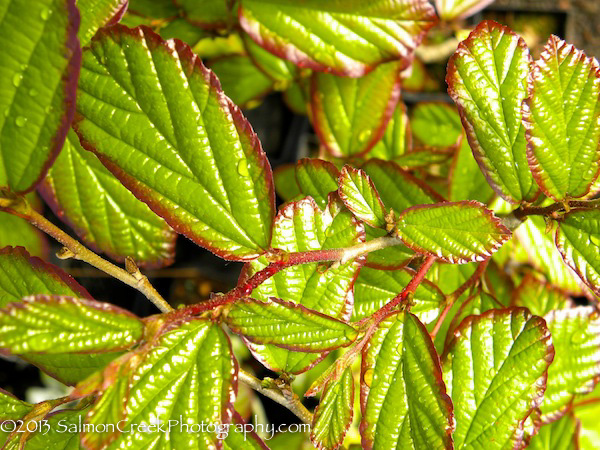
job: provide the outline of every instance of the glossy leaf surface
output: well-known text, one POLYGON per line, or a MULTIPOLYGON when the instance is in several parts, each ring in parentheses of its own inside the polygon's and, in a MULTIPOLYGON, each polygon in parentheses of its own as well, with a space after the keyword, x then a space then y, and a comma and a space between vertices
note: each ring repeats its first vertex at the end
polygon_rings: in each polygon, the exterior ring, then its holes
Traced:
POLYGON ((338 379, 333 380, 325 387, 323 395, 315 411, 310 438, 316 448, 323 449, 334 448, 342 444, 345 434, 352 423, 354 402, 354 379, 351 368, 346 368, 338 379))
POLYGON ((304 158, 297 163, 295 171, 295 177, 301 192, 312 197, 322 210, 325 208, 328 202, 329 193, 338 190, 338 183, 339 171, 332 163, 319 159, 314 159, 304 158))
POLYGON ((224 95, 214 74, 207 70, 186 45, 178 41, 165 41, 146 27, 131 29, 119 25, 101 31, 85 53, 77 102, 78 119, 75 126, 85 148, 93 150, 105 165, 129 189, 166 220, 174 229, 226 259, 243 260, 255 258, 269 247, 274 207, 274 193, 270 166, 251 127, 238 109, 224 95))
POLYGON ((20 302, 23 297, 40 294, 62 295, 82 298, 91 298, 89 293, 70 276, 59 268, 47 263, 36 257, 31 257, 23 247, 6 247, 0 250, 0 307, 4 307, 12 302, 20 302))
MULTIPOLYGON (((352 297, 350 292, 364 260, 360 258, 332 268, 327 264, 310 263, 287 268, 267 280, 252 292, 251 297, 265 301, 272 297, 284 299, 331 317, 341 319, 348 319, 352 310, 352 297)), ((273 247, 292 252, 349 247, 364 241, 364 229, 344 207, 340 202, 332 201, 323 212, 312 199, 307 198, 287 205, 280 210, 275 222, 273 238, 273 247)), ((293 352, 270 345, 249 344, 255 356, 269 368, 290 373, 299 373, 305 371, 321 359, 319 354, 293 352)), ((266 267, 268 263, 264 256, 249 264, 245 276, 249 276, 266 267)))
POLYGON ((167 265, 173 262, 176 235, 163 219, 155 214, 120 183, 101 163, 93 154, 83 149, 75 133, 70 131, 62 151, 41 185, 40 192, 56 214, 72 227, 87 244, 119 261, 123 261, 126 256, 130 256, 141 266, 158 266, 167 265))
POLYGON ((122 17, 128 5, 128 0, 76 0, 76 4, 81 16, 81 20, 77 36, 80 42, 81 47, 87 46, 96 32, 102 27, 114 24, 122 17))
POLYGON ((251 39, 247 34, 243 34, 242 38, 248 55, 257 67, 261 70, 270 78, 276 82, 279 90, 283 87, 289 86, 292 81, 298 77, 298 69, 294 64, 289 62, 274 55, 263 48, 251 39))
POLYGON ((554 355, 550 333, 543 319, 531 315, 522 307, 502 310, 492 310, 482 315, 468 317, 454 333, 454 338, 442 359, 445 383, 454 405, 456 427, 453 437, 455 449, 479 447, 494 448, 520 447, 522 435, 518 430, 534 408, 540 404, 543 398, 548 368, 554 355))
POLYGON ((311 88, 311 115, 313 124, 321 142, 333 156, 349 156, 367 153, 381 138, 400 98, 400 66, 398 62, 390 62, 379 66, 366 76, 359 78, 342 77, 330 74, 314 73, 311 88))
POLYGON ((600 210, 574 210, 564 216, 556 232, 556 244, 564 260, 593 291, 600 294, 600 210))
POLYGON ((301 305, 272 298, 267 301, 263 301, 247 298, 235 302, 227 315, 227 324, 235 332, 242 335, 251 341, 261 344, 270 344, 299 351, 310 352, 318 352, 329 350, 348 345, 354 341, 358 333, 352 326, 335 319, 308 309, 301 305))
POLYGON ((551 36, 543 50, 540 58, 533 66, 529 81, 529 96, 523 104, 523 120, 526 130, 528 160, 536 180, 546 195, 558 200, 570 197, 581 197, 588 193, 600 170, 600 103, 597 99, 600 95, 600 67, 596 59, 586 57, 584 53, 555 36, 551 36))
POLYGON ((438 358, 428 333, 416 317, 408 313, 398 313, 389 317, 381 323, 363 350, 361 374, 361 409, 363 418, 360 426, 363 448, 386 449, 437 449, 452 448, 451 434, 453 427, 452 404, 446 393, 438 358))
POLYGON ((233 358, 228 338, 220 327, 202 319, 196 319, 185 322, 174 328, 164 330, 152 343, 138 351, 139 358, 132 372, 119 375, 116 383, 112 383, 95 404, 85 422, 90 424, 115 423, 122 419, 122 429, 137 429, 141 424, 166 423, 170 420, 177 420, 184 424, 194 425, 200 432, 187 432, 185 427, 176 426, 163 433, 139 432, 115 434, 83 432, 83 442, 87 447, 100 448, 112 442, 113 447, 140 448, 152 445, 160 447, 189 448, 214 448, 218 441, 215 428, 206 425, 230 423, 232 415, 232 402, 235 396, 237 380, 237 364, 233 358), (202 422, 206 426, 200 431, 202 422))
POLYGON ((344 166, 338 180, 340 197, 346 206, 355 216, 369 225, 376 228, 385 228, 385 208, 372 181, 366 173, 362 170, 353 168, 349 166, 344 166))
POLYGON ((492 213, 477 202, 456 202, 413 207, 403 212, 398 218, 395 231, 407 246, 418 252, 432 254, 443 260, 453 263, 465 263, 471 261, 482 260, 494 253, 511 235, 509 230, 492 213))
POLYGON ((477 13, 479 11, 483 9, 495 0, 436 0, 435 2, 437 11, 441 19, 448 21, 465 18, 477 13))
POLYGON ((528 166, 526 152, 525 130, 522 123, 521 104, 527 93, 527 76, 530 69, 531 59, 525 41, 508 28, 491 21, 484 21, 459 46, 449 63, 447 77, 448 91, 457 105, 472 149, 481 169, 496 192, 507 200, 518 203, 523 200, 532 201, 538 190, 528 166))
POLYGON ((600 319, 592 306, 572 308, 552 311, 544 317, 551 334, 556 353, 554 360, 548 371, 548 380, 544 401, 541 406, 542 420, 552 420, 560 416, 570 405, 576 394, 584 394, 591 391, 600 377, 600 319))
POLYGON ((376 0, 366 3, 356 0, 336 0, 325 2, 310 0, 299 3, 293 0, 244 0, 239 11, 240 25, 253 39, 271 52, 300 66, 343 75, 357 77, 363 75, 381 62, 400 59, 405 67, 409 64, 415 47, 419 44, 424 34, 436 21, 434 9, 426 0, 376 0))
POLYGON ((23 192, 32 189, 41 178, 60 150, 74 114, 74 101, 81 56, 81 52, 77 39, 79 16, 74 0, 6 0, 0 7, 0 59, 3 69, 0 74, 0 187, 7 187, 14 191, 23 192))
POLYGON ((14 354, 41 353, 51 354, 101 352, 113 351, 131 347, 142 338, 143 324, 136 316, 111 304, 70 297, 38 295, 24 298, 21 302, 7 305, 0 313, 0 347, 7 349, 14 354))

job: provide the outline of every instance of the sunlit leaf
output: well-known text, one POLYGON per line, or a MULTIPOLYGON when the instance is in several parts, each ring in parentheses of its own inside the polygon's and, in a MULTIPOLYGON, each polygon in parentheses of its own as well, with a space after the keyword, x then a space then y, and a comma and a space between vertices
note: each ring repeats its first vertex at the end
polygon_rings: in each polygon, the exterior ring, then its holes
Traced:
POLYGON ((463 138, 461 144, 456 151, 452 164, 449 176, 449 194, 448 196, 450 201, 475 200, 486 203, 491 199, 494 193, 481 171, 472 153, 467 139, 463 138))
POLYGON ((338 190, 338 184, 339 170, 330 162, 319 159, 314 159, 304 158, 297 163, 295 171, 295 178, 302 194, 311 196, 320 207, 324 209, 328 202, 329 193, 338 190))
POLYGON ((512 295, 511 304, 528 308, 532 314, 542 317, 554 310, 563 309, 572 305, 567 293, 547 283, 539 280, 531 275, 527 275, 512 295))
POLYGON ((376 158, 386 160, 392 160, 412 150, 412 136, 410 130, 408 118, 406 111, 406 105, 400 100, 389 121, 382 137, 368 153, 368 158, 376 158))
POLYGON ((420 144, 430 147, 440 147, 445 148, 457 146, 463 131, 459 116, 456 109, 445 103, 421 102, 416 105, 412 112, 410 121, 412 134, 420 144))
POLYGON ((344 166, 342 170, 338 181, 340 198, 346 206, 355 216, 369 225, 376 228, 385 228, 386 223, 385 218, 385 208, 373 183, 369 176, 362 170, 353 168, 349 166, 344 166))
POLYGON ((532 438, 530 443, 527 448, 531 450, 574 450, 579 449, 579 431, 580 425, 577 419, 570 413, 559 420, 547 425, 541 427, 537 435, 532 438))
POLYGON ((441 19, 448 21, 465 18, 475 14, 493 2, 495 0, 436 0, 435 2, 437 11, 441 19))
POLYGON ((76 0, 76 4, 81 16, 81 20, 77 36, 82 47, 88 45, 94 35, 101 27, 111 25, 117 23, 123 15, 128 5, 128 0, 76 0))
POLYGON ((11 394, 1 389, 0 390, 0 420, 16 420, 20 419, 31 411, 34 406, 30 404, 20 400, 11 394))

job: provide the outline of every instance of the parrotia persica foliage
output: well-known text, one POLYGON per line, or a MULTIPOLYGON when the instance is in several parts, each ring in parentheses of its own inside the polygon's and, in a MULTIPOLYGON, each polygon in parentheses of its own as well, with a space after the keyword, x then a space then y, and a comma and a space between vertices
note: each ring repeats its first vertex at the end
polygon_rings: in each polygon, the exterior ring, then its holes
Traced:
POLYGON ((6 449, 87 448, 234 449, 275 448, 457 449, 484 448, 594 449, 600 445, 600 392, 593 390, 600 377, 600 321, 596 303, 600 292, 600 146, 600 68, 596 59, 553 35, 535 60, 522 37, 502 24, 486 20, 475 27, 448 60, 446 83, 452 102, 403 104, 402 93, 436 89, 436 82, 416 55, 430 29, 444 21, 446 33, 491 1, 361 0, 157 0, 0 0, 0 346, 3 354, 25 360, 68 387, 63 397, 34 404, 14 396, 9 385, 0 391, 0 437, 6 449), (237 285, 204 301, 191 297, 180 305, 158 292, 142 272, 173 264, 178 233, 224 260, 244 262, 237 285), (253 108, 274 91, 295 114, 307 116, 319 142, 309 158, 273 168, 242 108, 253 108), (94 298, 49 255, 46 235, 60 243, 58 258, 82 260, 144 294, 157 308, 157 314, 140 319, 110 298, 94 298), (271 428, 264 421, 257 391, 293 412, 304 425, 295 432, 271 428), (278 375, 260 380, 250 369, 261 364, 278 375), (51 209, 62 223, 60 228, 43 215, 51 209), (303 398, 315 396, 317 407, 306 408, 303 398))

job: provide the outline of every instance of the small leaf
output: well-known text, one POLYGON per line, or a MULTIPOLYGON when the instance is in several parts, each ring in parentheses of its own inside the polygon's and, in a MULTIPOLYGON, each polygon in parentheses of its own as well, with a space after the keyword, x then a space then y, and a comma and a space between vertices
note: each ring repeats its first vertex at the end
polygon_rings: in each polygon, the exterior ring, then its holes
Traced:
POLYGON ((174 0, 175 4, 181 8, 186 19, 195 25, 207 29, 214 29, 226 27, 233 23, 234 15, 229 6, 232 2, 224 0, 204 0, 199 2, 196 0, 174 0))
POLYGON ((475 14, 486 7, 495 0, 436 0, 435 3, 437 12, 442 20, 449 22, 453 20, 460 20, 475 14))
POLYGON ((113 448, 144 448, 150 446, 161 448, 215 448, 219 443, 218 429, 221 424, 228 424, 232 417, 232 403, 235 397, 237 381, 237 363, 233 357, 230 342, 223 330, 218 326, 202 319, 191 319, 180 324, 176 327, 167 327, 155 340, 136 352, 137 361, 130 372, 118 375, 115 383, 111 383, 96 402, 86 419, 86 424, 94 425, 116 423, 120 421, 122 430, 139 430, 141 426, 162 423, 166 430, 164 433, 138 432, 116 434, 91 432, 89 426, 82 434, 82 442, 86 448, 104 448, 112 442, 113 448), (169 420, 178 420, 178 426, 168 427, 169 420))
POLYGON ((77 36, 80 42, 81 47, 87 46, 97 31, 102 27, 112 25, 117 23, 126 11, 128 4, 128 0, 76 0, 76 4, 81 16, 81 20, 77 36))
POLYGON ((34 406, 26 402, 20 400, 11 394, 1 389, 0 390, 0 421, 11 420, 17 420, 22 418, 32 410, 34 406))
POLYGON ((355 216, 369 225, 376 228, 385 228, 386 223, 385 218, 385 208, 373 183, 369 176, 362 170, 353 168, 347 165, 342 168, 338 181, 340 198, 346 206, 355 216))
POLYGON ((63 219, 90 247, 107 254, 117 261, 124 261, 126 256, 131 256, 141 267, 157 267, 168 265, 173 262, 176 235, 163 219, 157 216, 121 184, 100 162, 93 154, 83 150, 75 133, 70 131, 62 151, 42 183, 39 191, 57 216, 63 219))
POLYGON ((321 352, 349 345, 356 339, 358 332, 350 325, 328 316, 306 308, 301 305, 272 298, 267 301, 261 301, 249 298, 245 298, 235 302, 227 314, 226 324, 235 332, 242 335, 249 340, 261 344, 271 344, 296 351, 307 352, 321 352))
POLYGON ((491 199, 494 193, 481 171, 472 153, 467 139, 463 137, 462 141, 455 154, 450 171, 449 178, 448 196, 450 201, 475 200, 486 203, 491 199))
POLYGON ((532 438, 528 448, 530 450, 579 450, 579 441, 580 423, 572 414, 568 414, 559 420, 547 425, 541 427, 537 435, 532 438))
POLYGON ((453 427, 452 404, 446 393, 438 358, 428 333, 425 328, 414 315, 407 313, 397 313, 384 320, 372 336, 363 351, 361 374, 361 403, 362 419, 360 427, 363 448, 410 449, 452 448, 451 434, 453 427))
POLYGON ((0 311, 0 346, 14 354, 41 353, 50 354, 100 352, 119 350, 131 347, 141 339, 143 332, 143 323, 132 314, 111 304, 70 297, 38 295, 34 297, 26 297, 19 303, 11 303, 0 311))
POLYGON ((455 147, 459 141, 463 131, 459 116, 456 109, 445 103, 425 102, 421 102, 416 105, 411 114, 411 131, 418 142, 427 147, 437 147, 446 148, 455 147))
POLYGON ((542 272, 551 284, 571 294, 579 294, 583 293, 581 286, 583 284, 581 280, 573 270, 568 266, 565 263, 555 244, 552 234, 545 232, 546 226, 544 219, 538 216, 531 216, 524 223, 515 230, 515 235, 527 254, 529 259, 529 263, 542 272))
POLYGON ((310 438, 315 447, 319 449, 328 449, 335 448, 341 445, 348 429, 352 423, 354 400, 354 379, 351 368, 346 368, 338 379, 331 380, 325 387, 323 395, 318 405, 315 410, 310 438))
POLYGON ((224 96, 214 75, 205 68, 189 47, 179 41, 165 41, 146 27, 131 29, 118 25, 100 31, 85 52, 77 101, 78 118, 75 127, 84 147, 95 152, 103 163, 123 184, 161 216, 176 230, 225 259, 240 260, 253 259, 269 248, 274 209, 274 195, 271 169, 255 134, 239 110, 224 96))
POLYGON ((409 124, 408 116, 406 112, 406 105, 400 100, 389 121, 382 137, 368 153, 369 159, 376 158, 386 160, 392 160, 412 150, 412 137, 409 124))
MULTIPOLYGON (((359 258, 338 266, 332 266, 328 264, 310 263, 287 268, 268 279, 253 291, 250 296, 258 300, 266 301, 272 297, 284 299, 336 319, 347 320, 351 315, 353 299, 351 291, 359 271, 364 262, 364 258, 359 258)), ((274 225, 272 245, 287 252, 297 252, 350 247, 364 241, 364 230, 362 225, 337 201, 333 197, 325 210, 321 210, 311 198, 307 198, 287 204, 279 212, 274 225)), ((255 357, 270 369, 281 372, 300 373, 307 370, 321 360, 325 354, 305 353, 295 352, 274 346, 249 343, 255 357)), ((244 276, 248 277, 267 266, 269 261, 264 256, 246 266, 244 276)))
POLYGON ((556 353, 554 360, 548 371, 548 380, 544 401, 541 406, 542 420, 550 421, 560 417, 571 404, 576 394, 584 394, 591 391, 600 378, 600 320, 594 307, 580 307, 551 311, 544 318, 552 335, 552 339, 556 353))
MULTIPOLYGON (((412 269, 394 270, 380 270, 364 267, 360 272, 354 287, 354 293, 355 301, 352 321, 357 321, 370 316, 390 301, 406 287, 415 274, 412 269)), ((444 300, 444 295, 434 283, 424 280, 417 288, 411 300, 411 311, 424 323, 428 323, 437 316, 444 300)))
POLYGON ((322 73, 314 73, 311 88, 311 107, 313 124, 321 142, 333 156, 352 156, 365 154, 381 139, 400 98, 400 64, 396 61, 377 66, 372 72, 362 78, 350 78, 322 73))
POLYGON ((414 50, 426 32, 437 21, 433 7, 426 0, 400 1, 375 0, 365 4, 357 0, 341 2, 321 2, 317 0, 309 0, 299 3, 292 0, 279 0, 275 3, 263 0, 244 0, 239 11, 240 24, 253 40, 279 57, 288 59, 299 66, 354 77, 362 76, 379 63, 392 60, 400 60, 405 67, 409 64, 414 50))
POLYGON ((536 197, 538 190, 528 166, 526 151, 525 130, 522 123, 521 104, 527 93, 527 76, 530 70, 531 58, 525 41, 508 28, 492 21, 484 21, 461 43, 449 62, 447 76, 448 91, 457 105, 474 155, 481 169, 495 191, 505 199, 512 202, 531 201, 536 197))
POLYGON ((597 99, 600 95, 600 66, 595 58, 586 58, 585 53, 552 35, 545 46, 540 58, 533 66, 529 79, 529 95, 523 103, 523 122, 526 128, 527 154, 530 167, 538 184, 547 195, 557 200, 582 197, 588 193, 600 170, 600 103, 597 99))
POLYGON ((600 210, 573 210, 564 215, 556 232, 556 245, 566 264, 577 273, 582 280, 596 293, 600 293, 600 210))
POLYGON ((3 91, 0 100, 0 187, 6 187, 16 192, 24 192, 32 189, 43 176, 60 151, 75 111, 75 94, 81 58, 81 52, 77 38, 79 16, 74 0, 7 0, 3 2, 0 22, 0 59, 3 69, 0 75, 0 85, 3 91))
POLYGON ((471 261, 480 261, 491 255, 511 236, 510 232, 493 213, 477 202, 457 202, 431 205, 415 206, 404 211, 398 218, 395 231, 405 244, 417 252, 433 254, 439 258, 451 263, 465 263, 471 261))
POLYGON ((456 420, 456 429, 453 435, 454 445, 457 450, 465 448, 521 448, 522 432, 519 432, 524 421, 543 399, 548 368, 554 356, 551 335, 542 318, 530 315, 523 307, 499 310, 492 310, 478 316, 471 316, 465 319, 454 333, 454 337, 442 359, 445 382, 453 403, 456 420))
POLYGON ((39 294, 60 295, 91 299, 90 294, 69 275, 57 267, 47 263, 36 257, 31 257, 23 247, 5 247, 0 250, 0 309, 12 302, 20 302, 23 297, 39 294))
POLYGON ((338 184, 339 170, 330 162, 319 159, 314 159, 304 158, 297 162, 295 174, 296 180, 301 192, 312 197, 322 210, 325 208, 328 202, 329 193, 338 190, 338 184))
POLYGON ((528 308, 532 314, 542 317, 554 310, 564 309, 571 306, 571 302, 569 296, 563 291, 547 283, 540 281, 529 273, 513 293, 511 300, 511 304, 515 306, 519 306, 528 308))
POLYGON ((249 57, 241 55, 230 55, 212 60, 207 63, 210 69, 214 71, 217 76, 226 95, 237 105, 242 108, 252 108, 258 106, 261 99, 273 89, 273 81, 260 70, 256 66, 249 57))

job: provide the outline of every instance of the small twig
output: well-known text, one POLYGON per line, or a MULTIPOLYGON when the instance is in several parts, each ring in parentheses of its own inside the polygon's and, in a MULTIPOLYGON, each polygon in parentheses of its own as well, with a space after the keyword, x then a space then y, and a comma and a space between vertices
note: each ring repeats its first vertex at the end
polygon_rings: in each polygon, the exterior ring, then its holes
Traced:
POLYGON ((301 402, 297 395, 292 392, 291 395, 287 395, 281 391, 281 389, 277 387, 264 387, 262 381, 242 369, 239 369, 238 376, 239 380, 258 392, 263 395, 284 406, 297 416, 303 423, 312 424, 313 418, 312 414, 301 402))
POLYGON ((141 292, 162 312, 169 312, 174 310, 155 289, 148 280, 147 278, 137 271, 136 275, 133 275, 97 255, 79 242, 57 227, 36 211, 22 198, 18 198, 14 200, 4 198, 0 200, 0 206, 7 212, 20 216, 39 229, 52 237, 65 246, 67 250, 61 250, 59 257, 71 257, 75 259, 82 260, 141 292))

